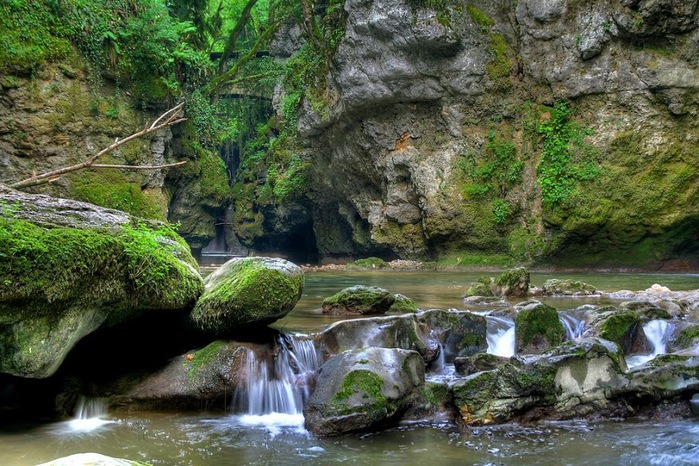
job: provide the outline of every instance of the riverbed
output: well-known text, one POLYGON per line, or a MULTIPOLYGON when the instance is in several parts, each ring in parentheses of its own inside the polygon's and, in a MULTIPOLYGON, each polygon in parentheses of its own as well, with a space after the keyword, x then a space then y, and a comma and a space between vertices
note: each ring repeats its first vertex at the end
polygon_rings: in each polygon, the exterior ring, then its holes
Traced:
MULTIPOLYGON (((588 422, 576 421, 538 424, 533 426, 507 425, 462 430, 450 423, 412 423, 377 433, 349 435, 335 438, 318 438, 303 430, 303 417, 290 415, 244 416, 232 413, 201 413, 104 414, 93 419, 48 421, 40 424, 0 426, 0 464, 7 466, 32 465, 60 457, 87 451, 159 465, 217 465, 250 464, 254 465, 323 464, 388 465, 519 464, 596 464, 699 464, 699 419, 660 422, 622 421, 588 422)), ((304 295, 293 312, 273 325, 282 331, 308 333, 320 330, 340 318, 324 316, 318 311, 322 299, 347 286, 360 284, 380 286, 412 298, 421 309, 443 308, 463 308, 460 298, 471 282, 488 273, 450 272, 377 272, 316 272, 307 274, 304 295)), ((604 273, 562 274, 533 273, 532 284, 541 286, 546 278, 572 278, 584 281, 606 291, 645 289, 656 283, 674 290, 699 289, 699 274, 608 274, 604 273)), ((548 303, 561 310, 571 309, 587 303, 602 304, 606 298, 547 298, 548 303)))

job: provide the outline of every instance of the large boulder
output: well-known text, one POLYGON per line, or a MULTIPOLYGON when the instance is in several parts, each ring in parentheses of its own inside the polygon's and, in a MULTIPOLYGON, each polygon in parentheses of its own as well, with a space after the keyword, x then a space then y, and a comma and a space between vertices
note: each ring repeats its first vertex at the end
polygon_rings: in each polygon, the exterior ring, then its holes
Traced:
POLYGON ((398 421, 411 404, 413 398, 419 394, 419 388, 424 382, 424 361, 417 352, 398 349, 371 348, 345 352, 330 359, 321 368, 317 376, 316 389, 309 398, 304 411, 306 429, 318 435, 339 435, 350 432, 370 430, 389 423, 398 421))
POLYGON ((165 224, 136 218, 125 213, 80 202, 0 189, 0 372, 24 377, 43 378, 53 374, 76 343, 95 330, 159 311, 167 311, 169 316, 185 314, 191 309, 203 288, 203 283, 186 243, 165 224))
POLYGON ((497 296, 508 297, 527 297, 529 291, 530 281, 530 274, 528 270, 520 267, 503 272, 494 280, 494 289, 493 294, 497 296))
POLYGON ((322 311, 325 314, 338 315, 358 315, 383 314, 387 312, 395 302, 395 295, 382 288, 360 285, 346 288, 335 294, 325 299, 322 303, 322 311))
POLYGON ((174 358, 164 367, 137 384, 126 393, 112 398, 109 403, 112 409, 144 410, 163 409, 200 409, 204 404, 211 409, 219 406, 222 410, 229 401, 231 388, 239 385, 244 377, 247 355, 256 346, 218 340, 202 348, 192 350, 174 358))
POLYGON ((563 342, 566 335, 564 327, 560 321, 558 313, 556 309, 537 301, 531 301, 520 306, 515 322, 516 348, 517 353, 522 354, 538 354, 563 342))
POLYGON ((291 311, 301 296, 304 283, 303 271, 296 265, 283 259, 260 257, 231 259, 215 272, 208 276, 205 282, 205 290, 189 317, 198 328, 208 333, 218 336, 233 334, 250 325, 266 325, 283 317, 291 311))

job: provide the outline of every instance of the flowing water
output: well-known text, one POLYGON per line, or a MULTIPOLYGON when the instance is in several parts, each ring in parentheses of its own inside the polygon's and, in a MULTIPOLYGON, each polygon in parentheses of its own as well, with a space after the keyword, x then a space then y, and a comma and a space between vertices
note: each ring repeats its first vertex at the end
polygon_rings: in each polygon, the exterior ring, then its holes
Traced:
POLYGON ((629 356, 625 357, 628 368, 632 368, 644 364, 659 355, 666 354, 666 346, 674 327, 672 323, 665 320, 658 319, 647 322, 643 327, 644 333, 652 349, 649 353, 645 354, 629 356))
MULTIPOLYGON (((378 433, 349 435, 335 438, 317 438, 303 429, 302 405, 309 392, 308 378, 322 363, 309 339, 287 335, 279 339, 274 354, 247 353, 247 372, 255 375, 235 390, 234 411, 228 414, 174 414, 152 413, 110 415, 105 409, 104 400, 83 398, 79 403, 74 420, 39 424, 5 425, 0 416, 0 464, 7 466, 30 465, 81 452, 93 452, 160 465, 284 465, 288 464, 419 465, 485 464, 542 465, 656 464, 661 465, 699 464, 699 419, 667 422, 586 422, 544 423, 533 426, 508 425, 462 430, 449 423, 409 424, 378 433)), ((280 329, 308 332, 317 331, 340 319, 321 315, 317 310, 323 298, 347 286, 361 284, 380 286, 412 297, 420 308, 462 308, 460 296, 482 273, 404 272, 350 273, 308 273, 304 295, 294 311, 274 326, 280 329)), ((572 278, 585 281, 607 291, 646 289, 656 282, 677 290, 699 289, 699 275, 622 274, 558 274, 558 278, 572 278)), ((514 354, 514 337, 507 334, 513 327, 507 319, 488 316, 489 352, 506 355, 514 354)), ((578 338, 583 330, 573 310, 588 302, 603 304, 602 298, 553 298, 546 301, 559 310, 570 337, 578 338)), ((660 321, 652 321, 644 329, 655 354, 661 354, 668 330, 660 321)), ((449 373, 451 367, 443 361, 433 366, 434 372, 449 373)), ((532 282, 539 285, 553 275, 533 274, 532 282)))

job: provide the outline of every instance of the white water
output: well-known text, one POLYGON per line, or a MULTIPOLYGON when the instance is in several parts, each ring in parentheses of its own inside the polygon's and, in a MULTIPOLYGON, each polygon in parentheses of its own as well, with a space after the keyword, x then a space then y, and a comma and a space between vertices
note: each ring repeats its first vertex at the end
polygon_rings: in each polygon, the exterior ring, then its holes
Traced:
POLYGON ((652 351, 647 354, 630 356, 626 358, 627 367, 631 368, 639 366, 653 359, 657 356, 662 354, 666 354, 666 346, 674 328, 668 321, 660 319, 648 321, 643 327, 643 330, 645 335, 652 347, 652 351))
POLYGON ((57 430, 60 433, 84 433, 93 431, 105 425, 117 422, 106 418, 107 414, 107 400, 103 398, 89 398, 84 396, 80 396, 75 411, 74 419, 59 424, 57 430))
POLYGON ((567 312, 559 312, 559 318, 566 332, 568 340, 574 340, 582 338, 583 334, 585 330, 585 321, 567 312))
POLYGON ((310 393, 309 382, 321 363, 321 359, 317 353, 312 341, 288 336, 279 337, 276 354, 258 354, 250 349, 247 354, 245 382, 237 388, 235 404, 238 412, 244 414, 236 416, 237 422, 247 426, 262 426, 269 429, 274 434, 282 427, 296 427, 303 426, 303 406, 310 393))
POLYGON ((515 355, 515 329, 514 322, 511 318, 492 316, 486 316, 487 324, 487 338, 488 346, 487 353, 493 354, 497 356, 507 357, 511 357, 515 355))

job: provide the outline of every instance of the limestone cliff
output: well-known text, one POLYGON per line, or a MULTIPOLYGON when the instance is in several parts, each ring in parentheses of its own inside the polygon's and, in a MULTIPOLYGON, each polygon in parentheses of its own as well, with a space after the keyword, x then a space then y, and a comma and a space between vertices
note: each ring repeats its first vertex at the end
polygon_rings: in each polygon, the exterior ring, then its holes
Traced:
MULTIPOLYGON (((310 196, 318 251, 324 257, 377 253, 407 257, 431 257, 455 263, 475 262, 482 256, 535 260, 562 265, 686 266, 697 253, 699 218, 699 127, 696 116, 699 99, 699 2, 695 0, 588 1, 562 0, 480 1, 346 0, 344 34, 325 81, 327 106, 304 104, 298 127, 314 160, 314 183, 310 196)), ((280 45, 280 55, 290 53, 280 45)))

